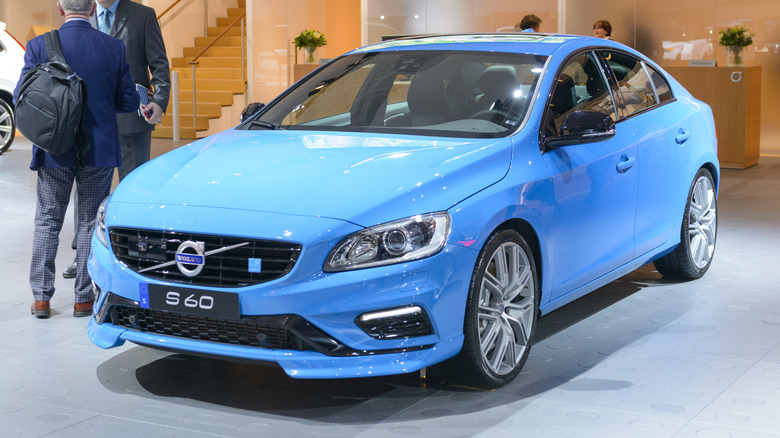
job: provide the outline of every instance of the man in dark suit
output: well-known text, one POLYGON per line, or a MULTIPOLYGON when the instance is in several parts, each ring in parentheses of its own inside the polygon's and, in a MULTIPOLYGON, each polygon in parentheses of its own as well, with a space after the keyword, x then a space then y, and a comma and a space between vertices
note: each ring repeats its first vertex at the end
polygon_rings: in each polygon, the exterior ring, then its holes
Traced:
MULTIPOLYGON (((127 60, 123 43, 92 28, 88 21, 89 16, 94 13, 96 7, 93 0, 58 0, 58 11, 67 20, 59 29, 62 52, 69 65, 86 83, 88 94, 83 123, 89 147, 83 159, 84 167, 80 167, 75 148, 64 155, 52 156, 36 146, 32 150, 33 155, 30 168, 37 171, 37 198, 30 282, 35 301, 30 310, 36 317, 45 318, 50 316, 49 302, 54 292, 55 259, 59 242, 59 234, 62 227, 74 180, 78 181, 78 231, 77 270, 75 283, 74 316, 87 316, 91 314, 94 297, 86 265, 97 211, 101 201, 109 195, 114 168, 122 164, 116 113, 136 111, 140 104, 127 60)), ((22 75, 37 64, 49 61, 43 35, 28 41, 22 75)))
MULTIPOLYGON (((133 78, 136 83, 153 90, 153 95, 146 109, 149 117, 144 117, 135 112, 117 115, 119 126, 122 157, 122 165, 116 170, 120 181, 133 170, 150 159, 151 135, 154 125, 160 122, 168 104, 171 86, 169 64, 160 28, 154 9, 129 0, 95 0, 97 5, 96 13, 90 18, 90 23, 97 29, 125 42, 127 56, 133 78)), ((63 271, 63 278, 75 278, 76 265, 75 261, 63 271)), ((75 237, 71 248, 78 249, 75 237)))
POLYGON ((131 171, 150 159, 151 135, 154 125, 160 122, 168 104, 171 85, 169 64, 159 24, 154 9, 129 0, 97 0, 97 11, 91 19, 92 26, 124 42, 127 56, 133 78, 136 83, 153 90, 154 94, 147 107, 149 117, 142 117, 136 113, 122 114, 118 115, 123 163, 118 172, 120 181, 131 171))

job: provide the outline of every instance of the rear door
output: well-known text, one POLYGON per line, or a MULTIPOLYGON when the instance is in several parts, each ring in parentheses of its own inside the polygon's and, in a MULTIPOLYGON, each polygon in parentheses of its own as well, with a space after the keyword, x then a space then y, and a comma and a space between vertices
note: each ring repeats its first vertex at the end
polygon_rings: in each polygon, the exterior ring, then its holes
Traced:
POLYGON ((695 108, 684 108, 685 103, 675 100, 668 82, 660 72, 633 55, 618 51, 600 51, 616 80, 619 97, 623 102, 617 129, 631 133, 637 148, 636 169, 638 173, 637 209, 634 232, 636 245, 635 258, 663 244, 678 233, 690 182, 686 174, 688 147, 687 141, 691 134, 692 127, 688 117, 695 112, 695 108))

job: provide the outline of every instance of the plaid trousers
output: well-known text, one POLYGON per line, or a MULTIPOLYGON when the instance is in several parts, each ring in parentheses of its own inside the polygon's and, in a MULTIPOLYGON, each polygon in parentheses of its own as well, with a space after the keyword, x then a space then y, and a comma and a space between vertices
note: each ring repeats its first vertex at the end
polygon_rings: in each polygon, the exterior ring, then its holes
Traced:
POLYGON ((94 230, 94 222, 98 208, 103 199, 109 195, 114 168, 85 167, 80 169, 65 167, 60 168, 39 168, 37 179, 37 196, 32 257, 30 272, 30 285, 36 301, 49 301, 54 293, 55 260, 59 243, 59 235, 62 228, 74 180, 78 180, 78 228, 77 233, 78 241, 76 258, 77 268, 74 290, 76 304, 92 301, 94 297, 87 268, 91 236, 94 230))

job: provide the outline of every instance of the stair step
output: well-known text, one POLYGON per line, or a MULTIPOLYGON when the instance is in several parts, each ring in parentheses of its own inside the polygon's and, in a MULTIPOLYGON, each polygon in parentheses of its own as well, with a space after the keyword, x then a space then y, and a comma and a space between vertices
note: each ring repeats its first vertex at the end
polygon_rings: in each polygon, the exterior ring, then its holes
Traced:
MULTIPOLYGON (((213 36, 215 37, 221 34, 227 29, 227 25, 223 26, 213 27, 208 27, 207 34, 209 36, 213 36)), ((225 33, 226 38, 228 36, 241 37, 242 33, 242 30, 239 22, 225 33)), ((244 28, 244 35, 246 35, 246 28, 244 28)), ((228 25, 233 22, 231 21, 228 25)), ((232 19, 235 20, 235 18, 232 19)))
MULTIPOLYGON (((202 99, 198 99, 197 106, 197 114, 210 117, 211 118, 217 118, 221 116, 222 112, 222 105, 218 103, 214 102, 203 101, 202 99)), ((179 107, 180 114, 192 114, 193 107, 192 102, 181 102, 180 100, 179 107)), ((168 114, 172 114, 170 106, 168 114)), ((191 91, 190 93, 190 101, 191 99, 191 91)))
POLYGON ((238 7, 236 8, 228 8, 227 11, 229 17, 237 17, 245 13, 247 8, 243 7, 238 7))
MULTIPOLYGON (((173 138, 173 126, 157 126, 153 132, 152 130, 152 138, 173 138)), ((186 139, 196 139, 196 130, 192 128, 181 128, 180 126, 179 133, 180 137, 186 139)))
MULTIPOLYGON (((213 46, 206 51, 202 56, 227 57, 236 57, 240 58, 242 55, 242 50, 241 46, 231 47, 213 46)), ((191 59, 192 58, 202 51, 205 45, 197 47, 185 47, 183 50, 183 56, 191 59)))
MULTIPOLYGON (((199 89, 196 94, 197 103, 205 102, 216 103, 222 106, 229 106, 233 104, 233 94, 231 91, 209 90, 199 89)), ((192 103, 192 89, 190 84, 189 89, 180 88, 179 94, 180 104, 181 106, 185 103, 192 103)))
MULTIPOLYGON (((238 94, 244 93, 246 88, 244 80, 226 79, 222 80, 218 79, 197 79, 197 90, 222 91, 229 91, 238 94)), ((180 91, 180 95, 186 94, 186 90, 193 90, 192 79, 180 79, 179 83, 180 91)))
MULTIPOLYGON (((219 27, 226 27, 233 23, 236 20, 237 16, 228 16, 226 17, 218 17, 216 20, 216 25, 219 27)), ((237 24, 236 27, 240 26, 240 24, 237 24)), ((244 25, 246 28, 246 23, 244 25)))
MULTIPOLYGON (((238 57, 222 57, 204 56, 198 59, 198 69, 203 68, 238 68, 245 67, 242 63, 242 58, 238 57)), ((171 63, 171 67, 176 68, 188 68, 191 70, 192 66, 188 63, 194 58, 190 57, 184 58, 172 58, 171 63)))
MULTIPOLYGON (((205 68, 198 65, 195 72, 196 77, 199 81, 202 79, 213 79, 236 80, 244 81, 245 75, 240 68, 205 68)), ((177 67, 173 69, 179 72, 179 76, 180 80, 185 79, 192 79, 193 75, 193 71, 191 67, 179 68, 177 67)))
POLYGON ((238 0, 237 3, 238 7, 241 8, 245 8, 246 6, 246 0, 238 0))
MULTIPOLYGON (((192 114, 180 114, 179 119, 181 128, 193 128, 193 119, 192 114)), ((196 129, 201 130, 207 130, 209 126, 209 117, 204 115, 197 115, 196 118, 197 124, 196 129)), ((160 126, 173 126, 173 117, 169 115, 164 115, 160 126)))
POLYGON ((214 47, 236 47, 240 48, 242 44, 242 38, 239 36, 226 36, 216 41, 216 36, 210 36, 206 37, 195 37, 195 47, 205 47, 214 42, 214 47))

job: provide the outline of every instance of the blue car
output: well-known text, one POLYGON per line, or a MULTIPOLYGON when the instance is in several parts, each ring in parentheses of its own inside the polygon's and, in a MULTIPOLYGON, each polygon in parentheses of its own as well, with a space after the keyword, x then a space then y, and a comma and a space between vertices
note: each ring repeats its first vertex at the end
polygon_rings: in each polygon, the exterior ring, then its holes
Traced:
POLYGON ((351 51, 313 72, 267 105, 257 105, 236 128, 197 141, 152 160, 126 178, 100 208, 88 268, 98 294, 87 332, 95 344, 106 349, 129 342, 175 352, 276 364, 294 378, 346 378, 407 373, 430 367, 451 382, 494 389, 516 378, 528 356, 538 318, 650 262, 667 278, 695 279, 705 274, 712 261, 716 240, 719 169, 715 128, 710 107, 694 98, 656 63, 624 45, 594 38, 562 35, 502 34, 425 36, 379 43, 351 51))

